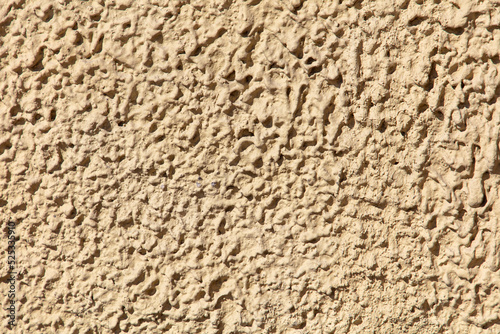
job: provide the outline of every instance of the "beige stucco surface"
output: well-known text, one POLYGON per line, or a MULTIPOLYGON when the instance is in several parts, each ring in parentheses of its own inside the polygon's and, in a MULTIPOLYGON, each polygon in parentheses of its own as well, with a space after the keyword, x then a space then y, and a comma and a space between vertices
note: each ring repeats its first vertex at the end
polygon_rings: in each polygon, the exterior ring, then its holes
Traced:
POLYGON ((0 4, 0 241, 0 306, 8 306, 7 223, 16 223, 16 327, 8 328, 7 311, 1 310, 0 333, 220 333, 420 333, 500 333, 499 129, 500 115, 500 1, 381 0, 375 1, 226 0, 198 1, 139 0, 56 1, 2 0, 0 4))

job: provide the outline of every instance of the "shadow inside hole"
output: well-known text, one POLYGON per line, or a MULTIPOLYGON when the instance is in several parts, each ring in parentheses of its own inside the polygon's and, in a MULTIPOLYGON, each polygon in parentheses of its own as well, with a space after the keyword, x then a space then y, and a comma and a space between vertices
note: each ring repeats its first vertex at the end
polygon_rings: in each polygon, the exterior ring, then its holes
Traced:
POLYGON ((443 121, 444 119, 444 115, 441 111, 437 111, 436 110, 435 115, 440 121, 443 121))
POLYGON ((377 130, 382 133, 384 133, 385 132, 387 128, 387 124, 385 120, 382 120, 382 121, 379 126, 377 130))

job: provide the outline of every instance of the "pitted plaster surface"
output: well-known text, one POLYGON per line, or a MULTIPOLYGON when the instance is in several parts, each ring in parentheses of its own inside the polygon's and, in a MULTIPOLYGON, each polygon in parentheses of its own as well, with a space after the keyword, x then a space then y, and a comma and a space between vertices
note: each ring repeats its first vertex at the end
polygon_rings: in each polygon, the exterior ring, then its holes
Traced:
MULTIPOLYGON (((0 221, 5 236, 9 220, 16 221, 17 245, 17 333, 295 333, 500 333, 500 230, 498 141, 500 116, 500 1, 384 1, 240 0, 200 1, 133 0, 61 1, 2 0, 0 6, 0 221)), ((2 264, 0 290, 7 290, 8 267, 2 264)), ((0 321, 1 333, 8 333, 6 311, 0 321)), ((6 237, 2 237, 1 262, 7 259, 6 237)), ((9 301, 2 291, 2 308, 9 301)))

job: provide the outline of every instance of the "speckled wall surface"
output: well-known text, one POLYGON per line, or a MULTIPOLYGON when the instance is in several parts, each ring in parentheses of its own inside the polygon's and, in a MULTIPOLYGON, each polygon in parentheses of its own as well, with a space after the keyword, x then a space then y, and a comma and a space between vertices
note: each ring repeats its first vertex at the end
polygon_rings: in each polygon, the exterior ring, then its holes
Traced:
POLYGON ((500 1, 381 0, 377 1, 224 0, 206 1, 129 0, 63 1, 2 0, 0 4, 0 285, 1 333, 206 333, 210 334, 249 333, 500 333, 500 230, 498 141, 500 117, 500 1), (7 265, 11 231, 15 231, 15 270, 7 265), (10 327, 7 307, 14 301, 16 325, 10 327), (15 271, 15 298, 8 297, 11 271, 15 271))

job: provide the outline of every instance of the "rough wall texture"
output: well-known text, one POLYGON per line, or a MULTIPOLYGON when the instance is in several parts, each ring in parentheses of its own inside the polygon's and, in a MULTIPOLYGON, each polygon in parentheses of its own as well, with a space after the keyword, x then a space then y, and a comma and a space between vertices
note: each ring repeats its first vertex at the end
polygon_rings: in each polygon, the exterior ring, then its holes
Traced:
MULTIPOLYGON (((13 333, 494 333, 500 332, 500 219, 498 144, 500 116, 500 1, 381 0, 377 1, 224 0, 206 1, 129 0, 63 1, 2 0, 0 6, 0 203, 2 235, 0 261, 7 261, 6 231, 9 220, 17 223, 17 324, 13 333)), ((8 267, 0 266, 2 309, 6 304, 8 267)), ((6 311, 0 322, 1 333, 8 331, 6 311)))

